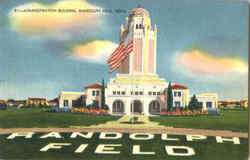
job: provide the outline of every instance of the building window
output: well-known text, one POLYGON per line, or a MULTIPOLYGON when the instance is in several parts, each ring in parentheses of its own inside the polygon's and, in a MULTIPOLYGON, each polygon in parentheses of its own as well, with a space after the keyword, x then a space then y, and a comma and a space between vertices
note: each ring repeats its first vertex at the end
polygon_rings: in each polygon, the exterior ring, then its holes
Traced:
POLYGON ((160 92, 157 92, 157 95, 160 95, 160 92))
POLYGON ((156 95, 156 92, 153 92, 153 95, 156 95))
POLYGON ((137 92, 136 90, 135 95, 138 95, 138 91, 137 92))
POLYGON ((206 102, 206 108, 212 108, 212 102, 206 102))
POLYGON ((150 91, 147 93, 150 95, 152 95, 152 92, 150 91))
POLYGON ((65 100, 63 101, 64 107, 69 107, 69 101, 68 100, 65 100))
POLYGON ((175 90, 174 94, 175 98, 177 96, 177 92, 175 90))
POLYGON ((116 95, 116 91, 113 91, 113 95, 116 95))
POLYGON ((117 95, 120 95, 120 91, 117 91, 117 95))
POLYGON ((125 95, 125 91, 122 91, 122 95, 125 95))
POLYGON ((131 95, 133 95, 133 91, 131 91, 131 95))
POLYGON ((95 91, 93 89, 92 94, 92 96, 95 96, 95 91))
POLYGON ((180 101, 175 101, 175 107, 180 107, 180 103, 181 105, 180 101))
POLYGON ((122 101, 120 100, 118 100, 114 102, 112 108, 112 112, 115 113, 123 113, 124 111, 124 105, 122 101))
POLYGON ((99 91, 96 91, 96 96, 99 96, 99 91))
POLYGON ((181 92, 178 92, 178 97, 181 97, 181 92))
POLYGON ((136 29, 138 29, 138 24, 136 24, 136 29))
POLYGON ((143 94, 142 90, 141 92, 139 92, 140 95, 144 95, 143 94))

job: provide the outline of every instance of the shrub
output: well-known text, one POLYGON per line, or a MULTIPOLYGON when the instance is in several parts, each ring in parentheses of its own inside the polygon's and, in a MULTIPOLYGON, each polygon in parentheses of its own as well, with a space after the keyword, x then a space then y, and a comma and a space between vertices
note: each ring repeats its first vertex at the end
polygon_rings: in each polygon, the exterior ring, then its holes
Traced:
POLYGON ((176 108, 175 111, 173 111, 161 112, 161 115, 173 115, 177 116, 182 115, 193 116, 197 115, 208 114, 207 111, 203 110, 204 111, 196 110, 192 110, 194 111, 186 109, 181 111, 181 110, 180 108, 176 108))
POLYGON ((207 114, 210 115, 220 115, 220 112, 216 109, 214 109, 210 108, 212 109, 207 109, 207 114))
POLYGON ((7 104, 0 104, 0 110, 6 110, 7 108, 7 104))
POLYGON ((107 106, 106 104, 102 106, 101 109, 105 110, 109 110, 108 104, 107 106))
POLYGON ((108 115, 108 110, 100 109, 94 109, 80 108, 72 108, 72 112, 75 113, 89 114, 96 115, 108 115))
POLYGON ((101 109, 99 113, 100 114, 104 115, 108 114, 108 110, 102 109, 101 109))
POLYGON ((91 106, 91 104, 86 106, 87 109, 91 109, 92 104, 91 106))

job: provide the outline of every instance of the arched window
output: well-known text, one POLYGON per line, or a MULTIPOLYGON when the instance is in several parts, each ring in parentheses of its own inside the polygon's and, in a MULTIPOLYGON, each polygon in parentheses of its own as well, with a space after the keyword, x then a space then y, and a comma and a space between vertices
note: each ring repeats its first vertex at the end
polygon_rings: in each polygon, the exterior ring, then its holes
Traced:
POLYGON ((113 104, 112 108, 112 112, 115 113, 119 114, 124 113, 124 103, 120 100, 116 100, 113 104))
POLYGON ((151 101, 149 105, 149 110, 150 114, 155 114, 160 113, 160 105, 158 101, 156 100, 152 101, 151 101))

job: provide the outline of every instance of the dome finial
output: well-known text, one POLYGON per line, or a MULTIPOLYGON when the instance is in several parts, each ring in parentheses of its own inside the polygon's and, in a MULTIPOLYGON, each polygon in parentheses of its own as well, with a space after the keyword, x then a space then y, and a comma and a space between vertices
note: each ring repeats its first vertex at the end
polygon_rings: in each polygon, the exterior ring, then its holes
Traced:
POLYGON ((138 5, 137 8, 132 9, 132 12, 131 10, 130 15, 143 15, 149 17, 149 12, 140 5, 138 5))

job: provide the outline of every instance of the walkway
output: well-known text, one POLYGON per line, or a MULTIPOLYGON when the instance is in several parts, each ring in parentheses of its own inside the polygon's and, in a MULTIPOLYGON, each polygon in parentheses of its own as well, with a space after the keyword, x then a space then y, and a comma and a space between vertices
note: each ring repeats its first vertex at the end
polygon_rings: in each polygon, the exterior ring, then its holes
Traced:
POLYGON ((91 132, 89 131, 96 132, 111 132, 132 133, 150 133, 159 134, 163 133, 174 134, 183 135, 187 134, 200 135, 215 136, 236 137, 241 137, 248 138, 248 133, 240 132, 234 132, 226 130, 213 130, 197 129, 175 128, 174 128, 170 126, 168 127, 160 125, 156 122, 153 122, 149 121, 149 117, 145 116, 138 116, 137 115, 138 119, 136 124, 130 124, 131 119, 132 118, 128 116, 124 116, 119 119, 120 120, 114 121, 110 121, 104 124, 89 126, 88 127, 84 126, 72 126, 69 128, 16 128, 0 129, 0 134, 9 134, 15 132, 70 132, 91 132), (143 121, 143 124, 139 123, 143 121))

